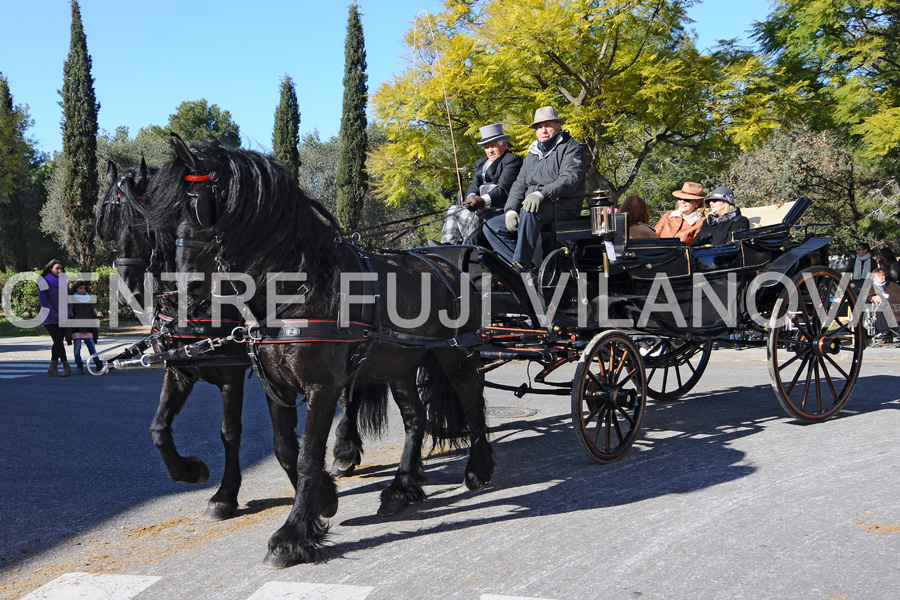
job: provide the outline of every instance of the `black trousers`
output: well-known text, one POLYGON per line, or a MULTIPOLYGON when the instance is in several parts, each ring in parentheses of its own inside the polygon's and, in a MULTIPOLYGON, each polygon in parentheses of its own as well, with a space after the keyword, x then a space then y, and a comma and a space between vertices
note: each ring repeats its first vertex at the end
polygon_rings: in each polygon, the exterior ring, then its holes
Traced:
POLYGON ((52 338, 53 344, 51 350, 51 360, 67 361, 65 350, 64 334, 61 328, 58 324, 44 324, 44 326, 52 338))

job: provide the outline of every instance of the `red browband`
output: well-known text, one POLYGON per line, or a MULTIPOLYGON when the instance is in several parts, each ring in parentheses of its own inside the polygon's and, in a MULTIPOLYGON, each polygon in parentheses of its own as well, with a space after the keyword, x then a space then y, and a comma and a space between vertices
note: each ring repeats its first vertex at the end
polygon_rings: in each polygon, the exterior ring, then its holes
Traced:
POLYGON ((185 175, 185 181, 194 182, 198 182, 207 181, 210 177, 209 173, 206 175, 185 175))
MULTIPOLYGON (((147 200, 148 197, 146 196, 138 196, 139 199, 143 201, 147 200)), ((116 197, 117 199, 121 199, 121 195, 117 193, 116 197)))

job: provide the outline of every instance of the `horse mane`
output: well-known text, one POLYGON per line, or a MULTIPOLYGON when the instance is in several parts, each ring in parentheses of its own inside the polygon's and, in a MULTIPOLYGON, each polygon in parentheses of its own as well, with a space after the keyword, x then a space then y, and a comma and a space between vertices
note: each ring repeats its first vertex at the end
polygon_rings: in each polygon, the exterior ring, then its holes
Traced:
MULTIPOLYGON (((218 190, 216 197, 218 218, 215 227, 221 246, 220 258, 229 264, 239 263, 244 271, 257 274, 274 268, 294 269, 305 263, 324 261, 335 246, 334 241, 338 233, 338 222, 321 203, 308 197, 278 160, 255 151, 227 147, 214 140, 196 145, 193 150, 202 163, 203 174, 215 173, 214 190, 218 190)), ((185 176, 191 174, 190 169, 173 151, 173 159, 163 166, 153 179, 150 192, 152 198, 150 220, 152 226, 165 228, 181 220, 192 208, 192 194, 197 194, 197 184, 185 181, 185 176)))

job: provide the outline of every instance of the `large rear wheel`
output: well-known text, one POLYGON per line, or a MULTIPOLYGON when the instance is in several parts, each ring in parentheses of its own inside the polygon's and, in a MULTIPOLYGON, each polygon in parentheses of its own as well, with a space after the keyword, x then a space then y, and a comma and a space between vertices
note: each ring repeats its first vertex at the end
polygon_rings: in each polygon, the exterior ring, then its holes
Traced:
POLYGON ((647 374, 647 393, 652 399, 663 402, 675 400, 688 393, 699 381, 706 369, 712 353, 712 341, 698 343, 676 339, 649 337, 635 340, 640 347, 647 374))
POLYGON ((773 388, 780 404, 794 418, 807 423, 824 422, 837 413, 849 399, 859 376, 866 339, 863 323, 859 322, 856 296, 842 281, 839 273, 831 269, 820 267, 809 267, 797 275, 775 303, 772 315, 776 320, 770 329, 768 344, 768 361, 773 388))
POLYGON ((585 349, 578 364, 572 386, 572 415, 576 435, 580 446, 595 462, 608 463, 620 459, 631 446, 638 435, 646 403, 646 374, 639 349, 627 334, 617 331, 607 331, 596 336, 585 349))

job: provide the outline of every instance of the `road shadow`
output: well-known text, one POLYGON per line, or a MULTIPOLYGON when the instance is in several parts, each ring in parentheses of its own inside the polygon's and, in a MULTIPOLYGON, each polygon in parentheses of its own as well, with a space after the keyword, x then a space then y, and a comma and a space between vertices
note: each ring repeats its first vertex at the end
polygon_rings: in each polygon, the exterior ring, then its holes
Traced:
MULTIPOLYGON (((492 438, 498 465, 489 489, 479 492, 464 492, 459 486, 466 457, 447 455, 432 458, 426 465, 428 498, 395 517, 364 516, 339 521, 342 527, 364 527, 389 522, 397 523, 397 530, 343 543, 327 550, 332 558, 404 539, 471 528, 486 524, 597 509, 621 507, 660 496, 686 494, 737 480, 755 472, 756 468, 746 462, 745 453, 732 446, 739 439, 756 434, 775 423, 799 427, 816 427, 793 420, 779 405, 770 385, 728 387, 669 404, 649 403, 641 436, 628 456, 614 464, 600 465, 587 458, 578 445, 570 419, 557 417, 535 421, 524 420, 506 423, 492 438), (466 513, 492 516, 465 518, 466 513), (539 435, 520 436, 529 431, 539 435)), ((854 395, 836 419, 849 419, 875 411, 900 408, 897 392, 884 395, 897 380, 889 375, 859 379, 854 395)), ((372 480, 344 494, 377 493, 397 466, 393 464, 371 469, 360 477, 372 480)))

